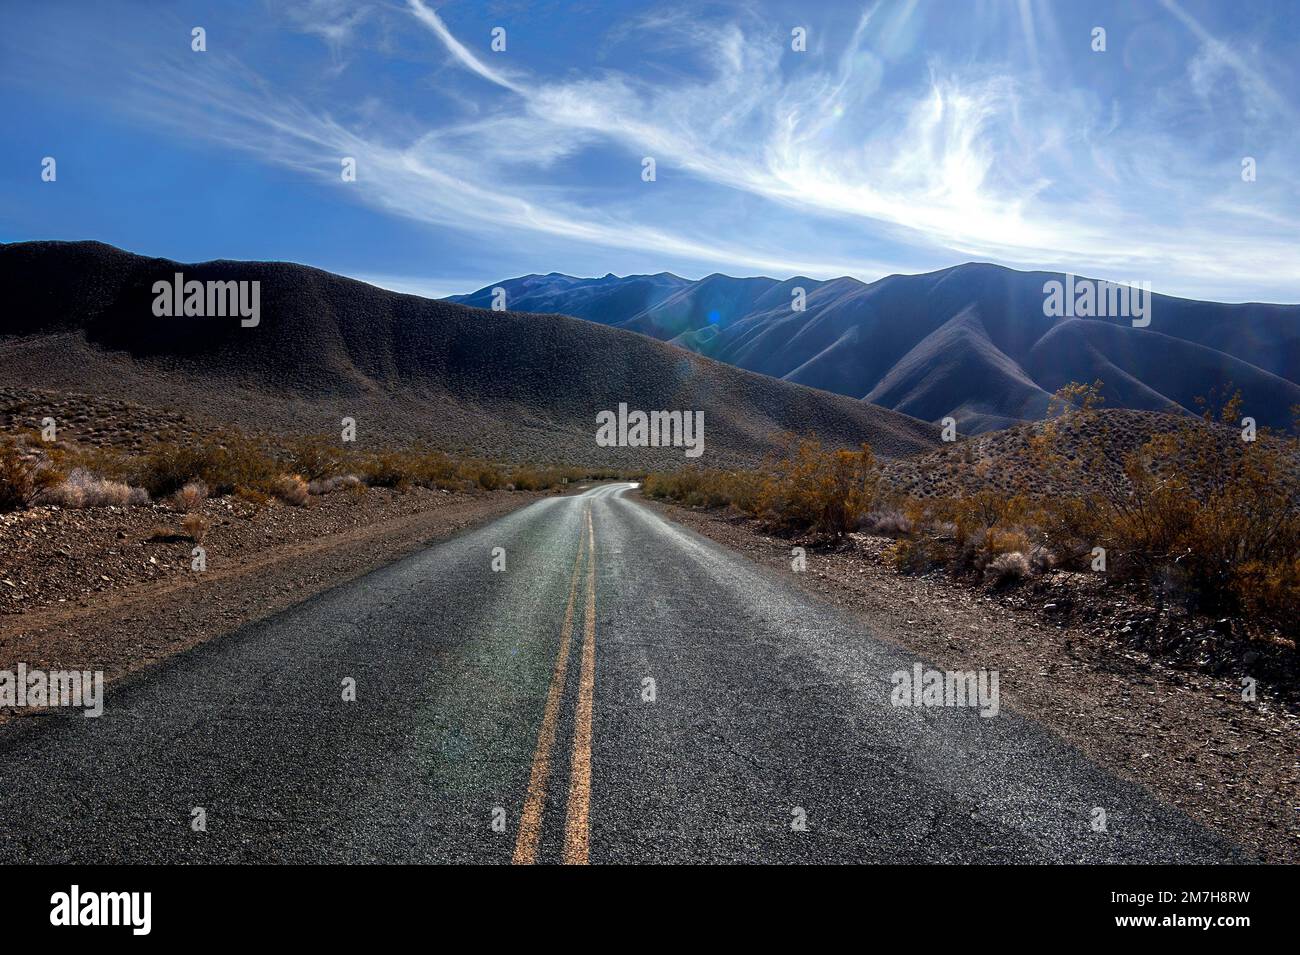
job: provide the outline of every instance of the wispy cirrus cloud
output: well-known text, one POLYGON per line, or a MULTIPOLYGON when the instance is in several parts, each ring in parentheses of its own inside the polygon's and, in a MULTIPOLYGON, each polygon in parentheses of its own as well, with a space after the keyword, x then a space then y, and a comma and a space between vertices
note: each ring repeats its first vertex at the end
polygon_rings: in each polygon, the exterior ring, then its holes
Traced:
POLYGON ((873 278, 890 271, 920 271, 970 259, 1152 281, 1158 290, 1205 297, 1294 299, 1300 267, 1300 192, 1293 158, 1300 139, 1289 105, 1300 86, 1286 59, 1271 52, 1268 34, 1207 25, 1174 0, 1104 5, 1084 16, 1042 0, 976 6, 959 18, 914 0, 857 7, 835 0, 809 14, 807 52, 791 51, 789 19, 759 3, 728 7, 613 5, 600 25, 577 14, 489 14, 476 5, 408 0, 395 4, 307 0, 280 9, 259 37, 264 49, 287 49, 274 34, 285 29, 320 39, 330 59, 314 75, 307 53, 287 63, 222 41, 203 57, 143 54, 129 43, 158 46, 159 39, 124 31, 113 55, 61 63, 59 73, 82 71, 108 106, 185 143, 214 143, 324 185, 323 201, 352 200, 388 216, 472 239, 499 259, 570 271, 612 259, 642 271, 705 269, 873 278), (494 15, 510 30, 509 53, 490 51, 494 15), (1090 51, 1092 24, 1109 25, 1110 50, 1090 51), (358 181, 339 182, 341 156, 358 159, 358 181), (1239 174, 1243 156, 1255 157, 1262 175, 1248 184, 1239 174), (641 181, 642 157, 655 157, 657 182, 641 181), (139 61, 123 84, 103 80, 139 61))
MULTIPOLYGON (((1300 221, 1270 213, 1279 197, 1296 197, 1294 180, 1258 188, 1258 204, 1241 195, 1234 166, 1207 169, 1165 130, 1119 129, 1118 108, 1033 87, 1032 76, 986 69, 951 72, 935 62, 924 86, 881 94, 881 61, 868 42, 879 4, 864 11, 832 70, 810 70, 794 78, 778 68, 781 37, 752 18, 701 31, 682 31, 680 16, 666 20, 678 41, 699 43, 719 64, 711 78, 670 87, 654 87, 619 73, 574 81, 514 83, 528 139, 541 141, 562 131, 601 135, 634 153, 642 151, 724 188, 742 190, 818 216, 859 218, 903 241, 1018 265, 1137 272, 1174 287, 1194 278, 1229 283, 1250 274, 1293 278, 1300 269, 1296 246, 1300 221), (1268 229, 1225 230, 1225 220, 1268 222, 1268 229), (1115 157, 1114 152, 1150 157, 1159 168, 1115 157)), ((1211 36, 1171 0, 1160 2, 1202 45, 1197 57, 1233 71, 1243 82, 1243 116, 1263 106, 1284 117, 1289 106, 1227 43, 1211 36)), ((491 73, 420 0, 408 0, 437 37, 475 73, 491 73)), ((1036 58, 1034 3, 1022 0, 1017 10, 1029 48, 1036 58)))
POLYGON ((408 0, 410 10, 418 20, 431 30, 461 64, 484 79, 513 92, 522 92, 521 88, 501 71, 490 67, 473 53, 452 34, 434 11, 418 0, 408 0))
MULTIPOLYGON (((357 160, 359 195, 391 214, 430 224, 497 233, 534 232, 589 244, 682 256, 702 262, 730 262, 747 268, 784 273, 791 270, 812 274, 844 274, 862 267, 865 261, 792 255, 784 248, 767 249, 762 242, 734 242, 694 238, 612 213, 575 204, 553 190, 501 189, 485 171, 507 166, 520 157, 517 151, 497 152, 486 144, 527 143, 534 128, 518 129, 519 120, 507 118, 477 122, 422 136, 410 143, 387 143, 376 135, 361 135, 328 115, 314 111, 268 87, 236 61, 216 57, 212 70, 154 71, 145 77, 132 107, 142 115, 191 135, 200 131, 203 136, 277 164, 306 172, 349 189, 338 176, 342 156, 357 160), (467 139, 483 142, 466 159, 464 144, 467 139)), ((531 164, 545 164, 575 146, 573 142, 543 143, 526 160, 531 164)), ((884 269, 885 264, 868 260, 867 268, 884 269)))

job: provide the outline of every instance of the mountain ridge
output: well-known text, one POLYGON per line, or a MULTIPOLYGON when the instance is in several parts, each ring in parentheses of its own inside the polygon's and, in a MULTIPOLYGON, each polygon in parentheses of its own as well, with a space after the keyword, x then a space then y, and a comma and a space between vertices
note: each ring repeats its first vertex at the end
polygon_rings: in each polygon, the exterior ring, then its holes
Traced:
POLYGON ((963 431, 976 433, 1042 417, 1049 395, 1068 381, 1103 381, 1108 406, 1186 414, 1199 413, 1198 400, 1231 385, 1242 390, 1246 411, 1261 424, 1279 428, 1290 424, 1291 406, 1300 403, 1300 305, 1206 302, 1154 293, 1149 298, 1151 325, 1136 328, 1125 319, 1045 315, 1045 282, 1066 280, 1063 272, 1019 271, 994 264, 971 262, 917 275, 894 274, 869 283, 847 276, 827 280, 711 275, 696 281, 678 279, 671 292, 659 296, 621 295, 620 280, 564 278, 568 291, 537 283, 524 290, 513 279, 448 300, 479 305, 490 288, 504 288, 509 307, 528 312, 535 301, 544 300, 548 309, 616 327, 629 328, 747 370, 874 403, 934 422, 951 415, 963 431), (973 308, 981 331, 930 341, 921 352, 915 351, 953 319, 973 308), (902 379, 931 380, 921 392, 897 387, 902 379), (805 309, 794 311, 791 294, 803 287, 805 309), (582 296, 582 314, 569 309, 570 299, 582 296))
POLYGON ((190 264, 140 256, 97 242, 31 242, 0 245, 0 281, 8 306, 0 316, 0 385, 91 394, 192 413, 219 425, 309 433, 337 433, 343 416, 357 419, 359 442, 377 445, 419 442, 502 460, 634 468, 679 466, 684 460, 681 448, 604 448, 595 444, 597 413, 624 403, 643 410, 697 410, 705 415, 705 466, 753 465, 778 446, 780 432, 813 433, 829 444, 849 447, 866 440, 885 458, 935 447, 938 431, 921 421, 834 395, 740 370, 638 334, 566 316, 486 311, 387 290, 311 267, 281 262, 220 261, 190 264), (239 318, 160 317, 153 313, 153 282, 171 282, 177 270, 189 281, 259 281, 261 318, 256 327, 241 327, 239 318))

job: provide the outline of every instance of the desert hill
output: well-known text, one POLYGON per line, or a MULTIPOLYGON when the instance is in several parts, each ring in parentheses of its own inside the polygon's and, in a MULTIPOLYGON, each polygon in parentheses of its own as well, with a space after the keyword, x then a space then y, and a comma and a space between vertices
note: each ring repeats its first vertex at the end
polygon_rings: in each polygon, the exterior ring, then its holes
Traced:
MULTIPOLYGON (((595 443, 596 414, 625 402, 631 409, 703 411, 707 451, 699 463, 714 467, 755 462, 772 448, 779 432, 815 433, 832 445, 870 444, 885 458, 935 447, 937 431, 915 419, 851 399, 744 371, 641 335, 560 315, 488 311, 391 292, 320 270, 290 263, 221 261, 193 264, 143 257, 97 242, 31 242, 0 245, 0 284, 7 301, 0 323, 0 388, 12 394, 69 393, 178 413, 217 425, 307 433, 335 433, 343 416, 357 419, 359 442, 371 445, 415 442, 506 460, 637 467, 682 464, 683 449, 600 448, 595 443), (156 317, 154 282, 171 280, 180 271, 186 281, 260 282, 260 322, 244 328, 238 317, 156 317)), ((25 412, 38 421, 39 399, 25 412)), ((647 278, 671 287, 674 276, 647 278)))

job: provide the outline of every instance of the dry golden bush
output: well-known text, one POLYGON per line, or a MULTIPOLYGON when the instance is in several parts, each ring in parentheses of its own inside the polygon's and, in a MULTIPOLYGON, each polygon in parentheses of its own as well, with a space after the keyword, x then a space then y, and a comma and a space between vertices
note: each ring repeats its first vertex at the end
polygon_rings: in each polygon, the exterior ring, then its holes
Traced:
POLYGON ((693 507, 718 507, 731 505, 746 513, 755 515, 763 481, 761 476, 750 472, 731 472, 707 469, 683 469, 675 472, 650 474, 643 483, 644 493, 654 498, 675 500, 693 507))
POLYGON ((273 499, 272 495, 257 489, 245 487, 237 487, 234 492, 234 497, 260 508, 270 505, 273 499))
POLYGON ((187 444, 161 442, 150 449, 138 466, 134 482, 144 487, 155 497, 170 495, 191 481, 202 481, 218 496, 242 489, 257 490, 265 493, 280 472, 280 467, 272 453, 258 440, 235 432, 203 439, 187 444))
POLYGON ((308 484, 301 475, 294 474, 288 474, 277 477, 271 484, 271 492, 273 496, 284 503, 294 506, 303 506, 308 502, 309 496, 308 484))
POLYGON ((358 472, 366 484, 375 487, 384 487, 403 491, 412 486, 436 488, 460 488, 467 482, 477 483, 480 469, 485 466, 477 464, 460 464, 443 452, 418 450, 402 451, 385 450, 370 454, 361 461, 358 472))
POLYGON ((840 537, 855 529, 874 504, 880 471, 867 444, 858 450, 824 449, 816 439, 786 437, 782 453, 769 459, 761 470, 755 472, 690 469, 648 475, 644 483, 645 493, 653 497, 671 499, 693 506, 711 507, 729 505, 760 519, 774 530, 789 533, 806 531, 840 537))
POLYGON ((181 526, 184 534, 196 543, 201 543, 206 535, 210 525, 208 520, 198 513, 189 513, 182 519, 181 526))
POLYGON ((56 469, 45 464, 37 453, 21 446, 12 439, 0 443, 0 512, 24 509, 31 505, 39 494, 62 483, 65 476, 56 469))
POLYGON ((140 489, 134 489, 122 482, 104 479, 79 467, 72 470, 61 483, 48 487, 36 496, 36 501, 45 504, 53 504, 68 508, 83 508, 109 506, 126 506, 132 504, 147 503, 147 493, 140 489))
POLYGON ((348 468, 349 458, 335 436, 313 435, 291 439, 286 445, 284 457, 288 472, 301 475, 309 483, 342 475, 348 468))
POLYGON ((1045 487, 1079 490, 1031 496, 987 489, 945 498, 905 498, 880 493, 878 472, 869 451, 824 450, 816 441, 788 439, 784 453, 753 473, 688 469, 646 477, 645 494, 698 506, 731 505, 780 531, 844 534, 858 526, 884 530, 898 539, 888 553, 899 572, 924 573, 943 566, 957 573, 976 573, 992 584, 1014 582, 1058 564, 1088 569, 1098 546, 1106 551, 1106 581, 1138 583, 1198 611, 1254 615, 1294 638, 1300 631, 1300 440, 1261 432, 1256 441, 1240 440, 1241 396, 1229 386, 1205 401, 1203 417, 1177 421, 1132 450, 1134 441, 1118 442, 1101 412, 1101 381, 1091 384, 1069 383, 1053 396, 1046 421, 1030 440, 1030 458, 1045 487), (1102 473, 1118 475, 1118 480, 1092 480, 1102 473))
MULTIPOLYGON (((1122 483, 1070 497, 1057 496, 1041 503, 1038 520, 1051 547, 1066 560, 1079 561, 1096 546, 1106 550, 1108 579, 1154 585, 1158 594, 1207 613, 1257 614, 1293 636, 1300 627, 1300 484, 1295 470, 1300 453, 1296 440, 1261 432, 1253 442, 1241 439, 1242 396, 1229 386, 1201 401, 1203 417, 1178 422, 1124 457, 1122 483)), ((1105 433, 1094 429, 1094 442, 1068 464, 1048 446, 1040 448, 1042 463, 1065 474, 1104 453, 1105 433)), ((1092 406, 1080 403, 1064 414, 1094 414, 1092 406)), ((1074 397, 1094 390, 1066 386, 1074 397)))
POLYGON ((200 508, 209 496, 209 489, 203 481, 190 481, 176 491, 171 500, 176 509, 186 512, 190 512, 200 508))
POLYGON ((840 537, 855 529, 874 503, 879 480, 879 470, 869 447, 864 443, 859 450, 824 449, 816 439, 787 439, 784 454, 770 460, 765 469, 768 476, 756 492, 755 508, 767 525, 779 531, 808 531, 840 537))

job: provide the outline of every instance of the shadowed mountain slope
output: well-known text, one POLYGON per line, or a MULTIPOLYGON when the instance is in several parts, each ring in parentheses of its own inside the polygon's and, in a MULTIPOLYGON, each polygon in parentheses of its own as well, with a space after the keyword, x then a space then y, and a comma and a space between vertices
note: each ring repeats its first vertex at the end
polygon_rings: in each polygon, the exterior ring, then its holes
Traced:
MULTIPOLYGON (((336 433, 344 416, 356 418, 359 440, 370 445, 422 441, 447 449, 513 460, 633 467, 683 464, 683 449, 600 448, 595 444, 596 414, 625 402, 631 409, 703 411, 706 454, 696 462, 708 466, 755 462, 773 447, 779 431, 812 432, 834 445, 868 442, 885 457, 926 450, 937 443, 934 429, 914 419, 850 399, 749 373, 636 334, 562 316, 485 311, 388 291, 312 268, 286 263, 220 261, 190 265, 139 256, 95 242, 37 242, 0 245, 0 283, 7 305, 0 322, 0 384, 126 399, 248 429, 336 433), (181 272, 187 281, 260 281, 260 324, 242 328, 238 318, 155 317, 153 284, 181 272)), ((676 277, 652 276, 642 291, 653 298, 676 277)))
MULTIPOLYGON (((668 297, 631 309, 617 305, 609 276, 595 281, 548 276, 547 310, 578 315, 565 289, 575 283, 599 282, 604 306, 584 309, 581 317, 618 327, 630 327, 744 369, 872 402, 934 422, 951 414, 963 431, 982 432, 1042 416, 1047 396, 1067 381, 1103 379, 1107 406, 1180 413, 1197 412, 1196 399, 1231 384, 1243 391, 1246 412, 1268 427, 1285 427, 1300 396, 1300 305, 1215 304, 1153 294, 1149 325, 1135 328, 1130 317, 1082 318, 1046 316, 1044 283, 1066 279, 1058 273, 1020 272, 988 264, 969 264, 921 275, 893 275, 867 285, 851 278, 828 280, 710 277, 678 286, 668 297), (795 289, 804 289, 804 311, 793 309, 795 289)), ((478 301, 484 291, 452 300, 478 301)), ((511 298, 511 307, 528 308, 511 298)))

